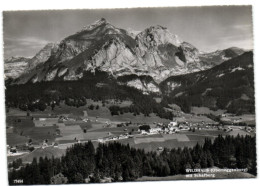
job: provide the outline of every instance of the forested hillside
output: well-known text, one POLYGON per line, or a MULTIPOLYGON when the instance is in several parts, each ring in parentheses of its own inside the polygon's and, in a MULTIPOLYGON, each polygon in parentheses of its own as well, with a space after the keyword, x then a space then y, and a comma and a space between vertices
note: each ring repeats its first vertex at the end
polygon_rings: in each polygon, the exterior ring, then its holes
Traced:
POLYGON ((175 103, 181 107, 183 111, 190 112, 190 106, 203 106, 208 107, 214 110, 217 109, 226 109, 228 112, 237 114, 250 113, 255 113, 254 90, 254 79, 253 56, 253 52, 246 52, 240 56, 236 57, 221 64, 211 69, 190 74, 170 77, 160 84, 160 88, 164 95, 164 102, 169 103, 175 103))
POLYGON ((139 90, 135 88, 123 85, 119 85, 114 77, 105 72, 97 71, 94 73, 89 72, 85 72, 82 79, 75 81, 55 81, 35 83, 30 83, 19 85, 8 85, 6 91, 6 106, 19 108, 26 111, 42 110, 45 110, 47 106, 51 106, 54 108, 59 105, 62 100, 68 105, 77 107, 86 105, 86 99, 92 99, 95 101, 104 101, 109 99, 124 100, 130 100, 134 103, 128 107, 119 107, 115 114, 130 112, 136 115, 142 113, 147 116, 152 113, 156 113, 159 117, 163 118, 172 119, 173 116, 171 112, 165 111, 162 106, 154 100, 152 95, 145 95, 139 90))

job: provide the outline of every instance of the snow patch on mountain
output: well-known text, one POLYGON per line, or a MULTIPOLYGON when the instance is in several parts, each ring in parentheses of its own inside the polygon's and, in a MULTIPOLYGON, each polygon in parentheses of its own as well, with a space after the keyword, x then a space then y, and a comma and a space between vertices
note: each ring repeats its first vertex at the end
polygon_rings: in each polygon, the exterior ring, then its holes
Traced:
POLYGON ((143 82, 139 79, 136 79, 134 80, 129 81, 125 84, 128 86, 133 87, 140 90, 145 93, 151 93, 149 92, 158 93, 160 92, 160 88, 159 90, 158 86, 151 82, 147 83, 143 82))
POLYGON ((232 68, 231 73, 232 73, 236 71, 246 70, 245 69, 241 67, 237 67, 233 69, 232 68))
POLYGON ((167 85, 168 87, 171 91, 175 89, 176 88, 180 87, 182 84, 181 83, 173 82, 167 82, 167 85))
POLYGON ((224 76, 226 74, 222 73, 220 74, 219 74, 215 77, 219 77, 217 78, 224 76))

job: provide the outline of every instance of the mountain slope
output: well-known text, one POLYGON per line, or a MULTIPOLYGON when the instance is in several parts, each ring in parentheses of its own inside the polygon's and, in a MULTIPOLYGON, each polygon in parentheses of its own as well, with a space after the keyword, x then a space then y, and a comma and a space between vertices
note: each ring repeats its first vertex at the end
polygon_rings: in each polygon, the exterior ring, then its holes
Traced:
POLYGON ((48 44, 44 46, 44 48, 39 51, 29 62, 29 66, 27 70, 33 69, 34 68, 38 65, 47 61, 51 55, 51 54, 56 52, 58 46, 56 45, 58 44, 52 43, 48 43, 48 44))
POLYGON ((190 74, 172 77, 168 78, 159 85, 165 97, 164 98, 167 103, 178 103, 184 110, 188 112, 191 106, 205 106, 214 109, 224 109, 229 112, 238 114, 243 113, 255 113, 254 102, 254 81, 253 58, 253 52, 246 52, 246 53, 227 61, 208 70, 190 74))

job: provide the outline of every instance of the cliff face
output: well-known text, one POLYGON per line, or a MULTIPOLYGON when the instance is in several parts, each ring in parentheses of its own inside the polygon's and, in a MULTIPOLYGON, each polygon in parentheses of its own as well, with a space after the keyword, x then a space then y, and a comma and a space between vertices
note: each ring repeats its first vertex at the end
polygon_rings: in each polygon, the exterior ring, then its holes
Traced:
POLYGON ((48 43, 48 44, 44 46, 44 48, 39 51, 29 62, 28 61, 29 65, 28 70, 35 68, 36 66, 47 61, 51 55, 57 51, 58 47, 58 45, 54 43, 48 43))

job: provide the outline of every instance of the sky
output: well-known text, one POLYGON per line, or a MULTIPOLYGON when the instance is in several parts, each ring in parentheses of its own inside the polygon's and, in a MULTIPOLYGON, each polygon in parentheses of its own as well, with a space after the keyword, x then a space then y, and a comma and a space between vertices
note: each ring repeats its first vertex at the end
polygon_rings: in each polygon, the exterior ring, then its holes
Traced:
POLYGON ((134 30, 141 31, 153 25, 160 25, 168 28, 170 32, 179 36, 182 40, 190 43, 202 51, 208 52, 231 47, 238 47, 251 50, 253 49, 252 18, 252 6, 206 6, 204 7, 186 7, 164 8, 146 8, 124 9, 82 9, 74 10, 22 11, 7 11, 3 12, 4 53, 4 58, 8 58, 12 56, 17 56, 32 57, 49 42, 59 42, 64 38, 75 33, 80 30, 85 26, 90 24, 103 17, 110 23, 116 27, 126 29, 130 28, 134 30))

